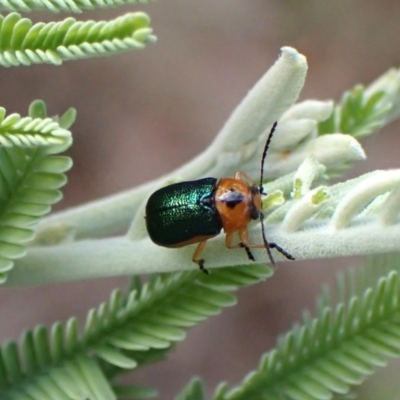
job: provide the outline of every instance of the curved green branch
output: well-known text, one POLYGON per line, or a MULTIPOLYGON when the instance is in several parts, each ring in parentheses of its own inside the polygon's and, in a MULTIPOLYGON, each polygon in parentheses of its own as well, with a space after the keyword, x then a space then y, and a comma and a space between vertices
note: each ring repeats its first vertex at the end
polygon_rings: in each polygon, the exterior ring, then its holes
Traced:
MULTIPOLYGON (((270 125, 281 117, 282 112, 296 100, 306 76, 307 64, 305 57, 292 48, 286 47, 281 49, 281 55, 276 62, 248 94, 229 119, 220 134, 210 146, 204 152, 187 164, 169 174, 130 190, 102 199, 57 213, 44 220, 39 228, 44 230, 55 225, 71 226, 77 239, 99 237, 105 236, 129 229, 133 217, 137 215, 138 220, 143 220, 143 201, 154 191, 167 183, 177 179, 184 180, 191 180, 207 176, 219 177, 224 176, 232 176, 239 168, 250 175, 259 176, 260 144, 264 142, 270 125)), ((269 178, 274 164, 267 160, 265 172, 269 178)))
POLYGON ((97 56, 105 56, 133 49, 143 49, 147 43, 155 42, 155 38, 152 34, 152 30, 149 26, 150 21, 148 16, 144 13, 130 13, 110 21, 77 21, 71 17, 59 22, 41 23, 32 24, 31 20, 22 17, 16 13, 12 13, 4 17, 0 15, 0 65, 6 67, 44 63, 58 65, 67 60, 74 60, 97 56))
MULTIPOLYGON (((306 192, 300 198, 289 200, 264 211, 267 237, 271 242, 277 243, 299 260, 304 260, 353 255, 379 254, 397 251, 400 238, 400 224, 397 217, 400 210, 400 169, 389 171, 376 171, 348 181, 325 187, 317 187, 306 192)), ((194 250, 193 246, 187 246, 177 249, 169 249, 155 245, 146 234, 143 214, 138 216, 135 225, 134 235, 98 239, 73 241, 75 232, 68 224, 59 223, 38 232, 34 244, 28 251, 26 257, 18 261, 17 266, 10 274, 7 284, 13 286, 51 283, 111 276, 148 274, 160 272, 170 272, 196 268, 190 260, 194 250), (94 264, 97 268, 86 268, 94 264)), ((211 269, 226 266, 252 265, 243 249, 230 250, 226 248, 223 234, 208 241, 204 252, 207 268, 211 269)), ((250 242, 261 243, 261 228, 259 223, 252 223, 248 228, 250 242)), ((258 249, 253 252, 257 262, 268 263, 267 255, 264 249, 258 249)), ((264 187, 274 197, 283 194, 284 184, 281 192, 272 192, 268 184, 264 187)), ((296 180, 303 182, 303 175, 298 174, 296 180)), ((282 259, 281 255, 274 253, 278 261, 282 259)), ((302 170, 307 178, 308 173, 302 170)))

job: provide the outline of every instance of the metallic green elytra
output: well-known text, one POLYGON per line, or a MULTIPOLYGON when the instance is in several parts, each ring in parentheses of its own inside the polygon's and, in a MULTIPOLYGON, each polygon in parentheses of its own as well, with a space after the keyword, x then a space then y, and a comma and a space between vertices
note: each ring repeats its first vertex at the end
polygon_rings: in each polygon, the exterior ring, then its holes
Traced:
POLYGON ((151 195, 146 206, 146 222, 147 230, 152 241, 160 246, 169 247, 179 247, 215 236, 221 231, 222 227, 221 219, 215 208, 214 194, 217 183, 217 179, 213 178, 204 178, 198 180, 178 183, 167 186, 158 190, 151 195))

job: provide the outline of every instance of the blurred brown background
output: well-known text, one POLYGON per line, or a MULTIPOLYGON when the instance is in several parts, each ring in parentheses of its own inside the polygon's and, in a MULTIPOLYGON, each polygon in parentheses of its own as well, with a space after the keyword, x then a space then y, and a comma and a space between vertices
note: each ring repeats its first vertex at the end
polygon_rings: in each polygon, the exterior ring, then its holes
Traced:
MULTIPOLYGON (((400 64, 400 2, 395 0, 363 1, 347 0, 326 2, 287 0, 212 0, 194 1, 166 0, 146 5, 84 14, 77 19, 109 19, 128 11, 143 10, 150 14, 158 42, 141 52, 132 52, 112 57, 65 63, 62 67, 38 66, 0 70, 1 103, 8 111, 25 114, 29 103, 37 97, 47 101, 50 114, 62 112, 71 105, 78 109, 78 119, 73 128, 75 142, 70 154, 75 159, 63 201, 57 208, 72 206, 140 184, 180 165, 193 157, 210 143, 230 113, 256 81, 277 58, 280 46, 292 45, 309 58, 309 74, 301 98, 338 99, 342 92, 357 83, 368 83, 391 67, 400 64)), ((155 384, 161 391, 160 399, 170 399, 195 373, 205 378, 209 393, 221 379, 235 384, 251 369, 257 366, 260 353, 274 346, 276 337, 287 330, 305 307, 311 307, 322 282, 331 283, 335 270, 356 263, 357 259, 342 259, 281 264, 275 276, 267 282, 240 292, 238 306, 224 311, 220 317, 213 318, 189 332, 187 340, 178 346, 168 361, 146 369, 131 377, 137 384, 155 384)), ((112 287, 125 285, 125 278, 50 286, 44 288, 8 289, 0 291, 1 339, 17 337, 23 328, 39 322, 48 324, 57 319, 63 320, 77 314, 82 322, 87 310, 105 299, 112 287)), ((398 139, 400 123, 396 122, 363 143, 369 159, 351 171, 352 175, 373 169, 398 167, 398 139)), ((35 21, 66 17, 32 14, 35 21)), ((380 375, 381 382, 390 376, 387 371, 380 375)))

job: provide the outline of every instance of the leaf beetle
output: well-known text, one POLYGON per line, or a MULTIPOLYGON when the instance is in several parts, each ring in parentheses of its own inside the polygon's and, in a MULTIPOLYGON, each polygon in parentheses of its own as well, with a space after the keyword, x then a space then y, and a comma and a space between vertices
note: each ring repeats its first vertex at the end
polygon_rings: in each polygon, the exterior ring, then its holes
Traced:
POLYGON ((251 252, 250 248, 265 248, 272 266, 276 265, 270 249, 274 248, 290 260, 294 260, 293 256, 275 243, 267 241, 263 221, 262 204, 261 195, 266 195, 262 184, 263 180, 264 164, 268 148, 277 125, 275 121, 269 134, 262 154, 260 180, 259 188, 244 172, 237 171, 234 178, 215 178, 209 177, 196 180, 176 183, 162 188, 154 192, 148 200, 146 207, 146 227, 151 240, 157 245, 170 248, 178 248, 191 244, 198 243, 191 260, 198 265, 203 272, 208 273, 208 271, 204 266, 204 260, 199 258, 206 245, 207 240, 217 235, 224 229, 226 247, 230 249, 237 248, 244 248, 250 260, 255 260, 251 252), (249 243, 247 226, 251 220, 260 219, 261 223, 263 244, 253 244, 249 243), (240 239, 239 243, 233 244, 236 232, 240 239))

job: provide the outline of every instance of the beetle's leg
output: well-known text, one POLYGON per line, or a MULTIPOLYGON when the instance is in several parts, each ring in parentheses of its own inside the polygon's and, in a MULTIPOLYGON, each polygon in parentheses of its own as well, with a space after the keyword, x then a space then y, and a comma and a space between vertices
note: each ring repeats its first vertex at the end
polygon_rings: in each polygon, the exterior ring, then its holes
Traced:
POLYGON ((203 241, 199 243, 194 253, 193 252, 192 261, 195 263, 199 266, 200 270, 206 274, 209 274, 209 272, 204 266, 204 259, 198 259, 198 258, 204 249, 206 244, 206 241, 203 241))
POLYGON ((249 247, 248 247, 242 243, 240 243, 241 247, 243 247, 245 250, 249 259, 253 261, 255 261, 255 259, 249 247))
MULTIPOLYGON (((230 249, 236 248, 240 248, 240 247, 244 248, 246 252, 249 259, 253 261, 255 261, 255 259, 249 248, 248 244, 248 240, 246 237, 244 242, 241 236, 241 242, 237 243, 239 244, 232 245, 234 234, 233 232, 226 234, 225 241, 226 247, 230 249)), ((247 233, 247 228, 246 230, 246 235, 247 233)))
POLYGON ((281 247, 275 243, 273 242, 269 242, 269 246, 270 248, 274 248, 278 251, 288 259, 291 260, 295 260, 295 259, 291 254, 286 251, 281 247))
MULTIPOLYGON (((265 244, 250 244, 248 240, 248 232, 246 228, 244 228, 238 232, 241 240, 241 243, 243 243, 243 247, 252 248, 265 248, 265 244)), ((270 248, 274 248, 278 251, 288 259, 291 260, 295 260, 295 258, 289 253, 280 246, 277 244, 273 242, 269 242, 268 244, 270 248)))
MULTIPOLYGON (((248 238, 248 232, 246 228, 244 228, 238 232, 241 240, 241 243, 250 250, 252 248, 264 248, 265 250, 265 245, 264 243, 260 244, 250 244, 248 238)), ((268 245, 270 248, 274 248, 278 251, 288 259, 291 260, 295 260, 295 258, 281 247, 275 243, 273 242, 269 242, 268 245)))
POLYGON ((252 247, 253 246, 249 243, 248 232, 247 227, 245 227, 240 230, 239 231, 239 236, 241 241, 240 243, 242 247, 244 247, 248 255, 249 259, 250 259, 253 261, 255 261, 255 259, 252 253, 251 252, 250 247, 252 247))

